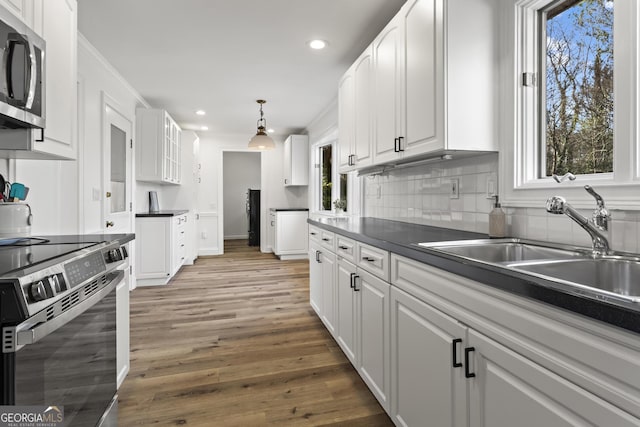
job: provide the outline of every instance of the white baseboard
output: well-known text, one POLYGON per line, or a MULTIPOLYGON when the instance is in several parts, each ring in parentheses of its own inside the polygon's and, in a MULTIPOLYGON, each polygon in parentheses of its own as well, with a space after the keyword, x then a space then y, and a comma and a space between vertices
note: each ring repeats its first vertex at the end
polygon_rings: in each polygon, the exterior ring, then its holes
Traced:
POLYGON ((244 234, 246 235, 236 235, 224 236, 224 240, 244 240, 249 238, 248 234, 244 234))

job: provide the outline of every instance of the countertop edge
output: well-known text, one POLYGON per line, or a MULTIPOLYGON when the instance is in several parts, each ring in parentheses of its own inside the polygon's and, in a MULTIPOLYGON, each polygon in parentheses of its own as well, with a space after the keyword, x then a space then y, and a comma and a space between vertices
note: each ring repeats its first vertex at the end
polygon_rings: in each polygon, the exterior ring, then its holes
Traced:
POLYGON ((137 218, 152 217, 170 217, 182 215, 189 212, 189 210, 162 210, 164 211, 152 212, 140 212, 135 215, 137 218))
MULTIPOLYGON (((640 308, 635 303, 620 301, 607 301, 599 300, 575 293, 568 292, 564 289, 558 289, 553 281, 546 280, 517 271, 507 270, 478 262, 462 261, 458 258, 405 243, 400 243, 389 240, 382 240, 356 232, 350 231, 347 228, 329 224, 313 219, 308 219, 309 224, 353 239, 390 252, 455 274, 474 281, 526 298, 541 302, 636 333, 640 333, 640 308)), ((417 225, 408 223, 407 227, 417 225)))

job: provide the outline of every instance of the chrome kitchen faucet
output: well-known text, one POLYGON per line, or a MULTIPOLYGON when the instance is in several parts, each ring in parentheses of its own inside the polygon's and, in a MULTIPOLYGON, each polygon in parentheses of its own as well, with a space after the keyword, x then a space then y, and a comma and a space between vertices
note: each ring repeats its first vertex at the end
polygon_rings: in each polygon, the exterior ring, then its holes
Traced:
POLYGON ((590 186, 586 185, 584 189, 596 199, 597 206, 590 221, 579 213, 561 196, 554 196, 548 199, 546 203, 546 208, 547 212, 555 214, 565 214, 580 225, 584 230, 588 232, 592 239, 593 249, 593 254, 608 253, 610 249, 608 240, 602 232, 608 231, 608 222, 611 217, 601 196, 590 186))

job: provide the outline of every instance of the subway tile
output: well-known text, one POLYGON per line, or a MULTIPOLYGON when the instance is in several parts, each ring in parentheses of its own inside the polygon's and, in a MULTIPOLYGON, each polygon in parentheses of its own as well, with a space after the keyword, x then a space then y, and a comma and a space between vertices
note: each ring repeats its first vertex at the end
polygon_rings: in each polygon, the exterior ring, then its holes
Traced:
POLYGON ((527 238, 537 240, 547 240, 547 217, 527 216, 526 235, 527 238))

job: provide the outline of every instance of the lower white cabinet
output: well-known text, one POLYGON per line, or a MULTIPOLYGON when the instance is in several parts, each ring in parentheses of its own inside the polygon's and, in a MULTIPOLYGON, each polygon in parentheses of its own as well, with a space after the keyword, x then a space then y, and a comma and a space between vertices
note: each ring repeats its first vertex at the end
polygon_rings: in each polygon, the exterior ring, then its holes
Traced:
POLYGON ((308 226, 307 222, 308 214, 308 210, 275 210, 274 245, 273 247, 274 253, 282 259, 293 259, 306 258, 308 250, 308 226))
POLYGON ((485 427, 640 426, 640 342, 637 335, 487 286, 431 266, 354 241, 355 249, 339 235, 322 240, 325 230, 310 227, 310 298, 312 306, 377 399, 398 426, 485 427), (327 248, 335 240, 340 251, 337 256, 327 248), (390 283, 381 279, 388 270, 390 283), (367 259, 382 260, 382 265, 367 259))
POLYGON ((322 249, 313 244, 309 253, 310 261, 310 300, 312 306, 330 332, 334 335, 337 333, 337 307, 336 256, 332 252, 322 249))
POLYGON ((138 286, 166 285, 183 264, 186 256, 186 232, 187 214, 172 216, 144 216, 136 218, 136 249, 137 261, 136 278, 138 286))
MULTIPOLYGON (((391 416, 397 426, 423 426, 426 419, 435 426, 444 427, 467 427, 467 397, 463 361, 463 344, 466 332, 466 328, 454 319, 412 296, 394 287, 391 292, 391 363, 393 367, 391 416)), ((516 421, 511 425, 520 425, 516 421)))
POLYGON ((129 371, 130 365, 130 322, 129 318, 130 312, 129 301, 130 283, 131 277, 129 271, 129 261, 123 267, 125 270, 125 277, 123 281, 116 286, 116 355, 117 377, 117 387, 119 388, 124 380, 129 371))
POLYGON ((386 282, 359 268, 345 259, 339 258, 337 262, 337 316, 338 322, 336 340, 346 355, 353 364, 385 410, 389 411, 390 369, 390 351, 389 332, 390 328, 389 307, 390 285, 386 282))
POLYGON ((423 426, 426 419, 438 426, 502 427, 573 426, 640 426, 639 374, 640 354, 637 347, 621 345, 629 337, 611 329, 602 329, 594 322, 563 315, 559 310, 537 305, 529 301, 497 291, 447 272, 393 254, 392 259, 391 324, 392 403, 391 410, 394 423, 404 426, 423 426))
POLYGON ((516 425, 520 427, 559 426, 605 426, 628 427, 640 425, 640 420, 615 406, 527 358, 516 353, 476 331, 469 329, 466 351, 473 348, 473 358, 469 360, 474 377, 468 383, 470 402, 469 427, 510 427, 516 425))

